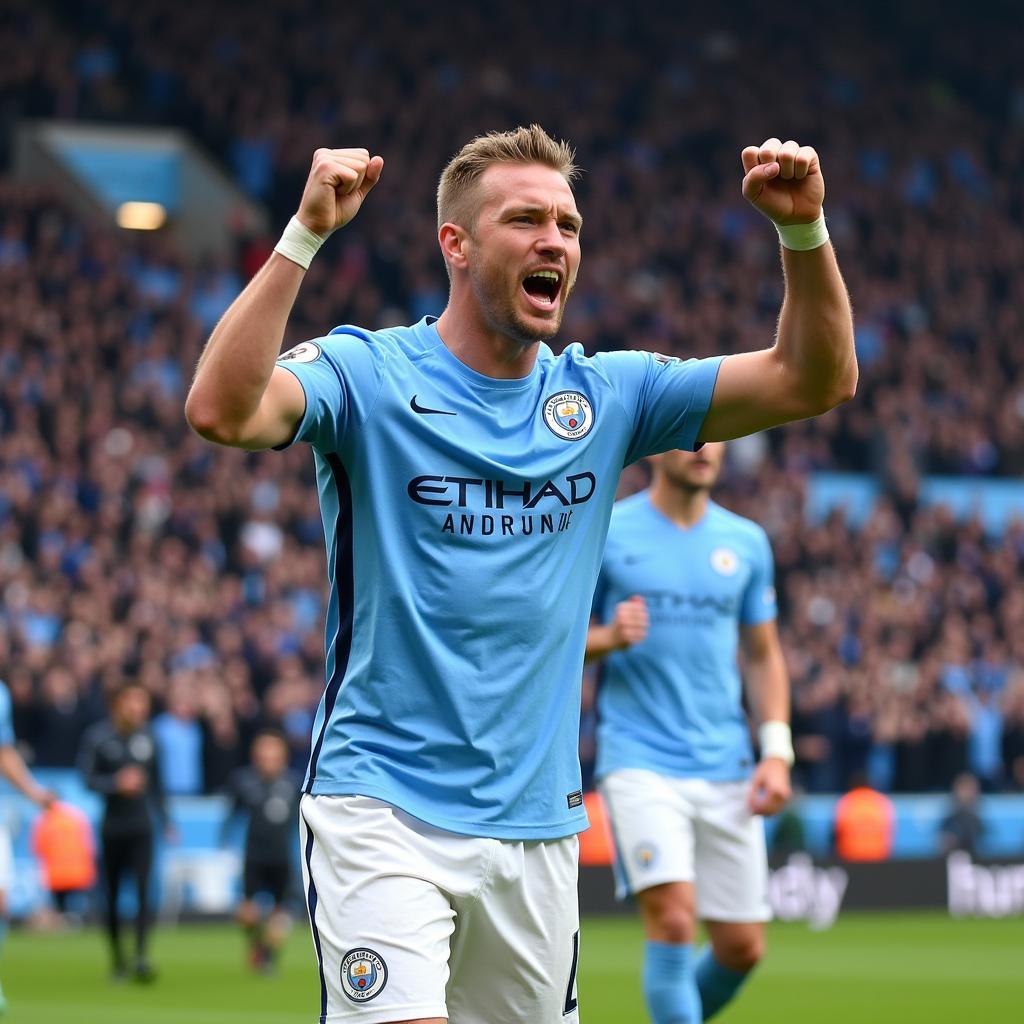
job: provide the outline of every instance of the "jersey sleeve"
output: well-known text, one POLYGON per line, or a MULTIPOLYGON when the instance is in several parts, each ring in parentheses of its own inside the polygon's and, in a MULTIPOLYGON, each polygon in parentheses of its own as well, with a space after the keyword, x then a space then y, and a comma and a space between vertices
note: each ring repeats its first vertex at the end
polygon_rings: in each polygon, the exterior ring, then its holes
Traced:
POLYGON ((325 455, 337 451, 366 418, 379 392, 383 378, 380 365, 381 355, 374 348, 366 333, 355 329, 342 328, 324 337, 302 343, 280 356, 275 364, 294 374, 302 387, 306 398, 304 414, 290 444, 303 440, 325 455))
POLYGON ((777 619, 777 604, 774 583, 774 561, 769 541, 764 531, 759 529, 750 579, 743 596, 741 611, 741 622, 745 625, 756 625, 777 619))
POLYGON ((113 795, 117 790, 117 771, 109 766, 104 766, 101 762, 99 750, 102 737, 102 725, 97 725, 87 732, 83 738, 82 745, 78 755, 77 766, 88 788, 104 796, 113 795))
POLYGON ((9 693, 5 684, 0 683, 0 747, 7 746, 13 746, 15 742, 12 717, 12 705, 9 693))
POLYGON ((711 402, 722 357, 682 360, 646 352, 625 351, 605 354, 603 358, 612 383, 627 414, 632 419, 633 431, 624 464, 629 464, 649 455, 675 449, 696 450, 698 436, 711 402))

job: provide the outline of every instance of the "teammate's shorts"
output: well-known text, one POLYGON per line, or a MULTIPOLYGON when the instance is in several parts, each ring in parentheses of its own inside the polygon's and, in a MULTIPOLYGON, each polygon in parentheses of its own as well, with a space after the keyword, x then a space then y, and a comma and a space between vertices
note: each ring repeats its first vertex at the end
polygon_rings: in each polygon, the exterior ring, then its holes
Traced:
POLYGON ((599 785, 608 813, 615 842, 616 895, 621 900, 656 885, 679 881, 695 883, 697 912, 700 919, 729 922, 757 922, 771 919, 767 888, 768 874, 763 819, 751 814, 747 806, 749 783, 675 778, 640 769, 621 769, 606 776, 599 785))
POLYGON ((321 984, 321 1021, 369 1024, 424 1018, 447 1018, 451 1024, 576 1024, 575 978, 579 951, 578 837, 526 842, 467 837, 436 829, 381 801, 359 796, 305 796, 299 805, 304 879, 321 984))
POLYGON ((243 894, 245 899, 251 899, 258 894, 268 894, 276 904, 282 903, 286 894, 290 877, 290 866, 287 862, 281 863, 262 863, 246 859, 243 874, 243 894))
POLYGON ((0 825, 0 892, 9 892, 13 881, 13 851, 7 826, 0 825))

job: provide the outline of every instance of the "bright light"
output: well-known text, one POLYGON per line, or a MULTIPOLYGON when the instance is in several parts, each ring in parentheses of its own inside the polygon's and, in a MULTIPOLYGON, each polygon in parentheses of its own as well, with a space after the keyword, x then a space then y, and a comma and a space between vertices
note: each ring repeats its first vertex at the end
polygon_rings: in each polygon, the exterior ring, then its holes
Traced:
POLYGON ((166 211, 163 205, 153 202, 131 201, 121 204, 117 211, 116 220, 118 227, 135 230, 157 230, 166 223, 167 217, 166 211))

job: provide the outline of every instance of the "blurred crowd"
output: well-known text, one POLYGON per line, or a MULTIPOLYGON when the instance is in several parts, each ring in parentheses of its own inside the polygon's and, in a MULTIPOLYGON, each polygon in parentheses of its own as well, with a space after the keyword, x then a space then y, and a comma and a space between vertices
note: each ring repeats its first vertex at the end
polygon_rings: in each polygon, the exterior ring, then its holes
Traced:
MULTIPOLYGON (((441 311, 447 288, 435 238, 433 191, 442 163, 475 132, 536 120, 578 146, 584 261, 562 334, 593 349, 636 347, 697 356, 769 344, 782 291, 773 231, 739 200, 739 149, 771 132, 813 143, 823 155, 829 222, 855 304, 862 383, 856 401, 822 419, 786 428, 736 448, 721 500, 765 524, 775 544, 801 779, 810 790, 838 790, 860 769, 888 789, 940 789, 967 766, 990 788, 1024 788, 1024 526, 996 538, 916 501, 923 474, 1024 475, 1023 202, 1016 172, 1024 161, 1024 81, 1017 66, 1024 28, 1008 3, 934 13, 926 3, 849 5, 808 17, 743 1, 714 12, 671 4, 496 7, 407 0, 378 8, 338 7, 311 0, 186 7, 163 0, 117 0, 85 5, 13 0, 0 11, 0 160, 9 164, 18 119, 40 117, 181 125, 204 143, 281 225, 295 208, 315 147, 364 146, 386 157, 385 177, 357 221, 316 257, 288 332, 292 343, 346 321, 377 327, 441 311), (805 475, 821 468, 874 473, 885 496, 863 529, 836 517, 814 527, 803 520, 805 475)), ((308 452, 251 455, 215 449, 189 434, 182 415, 183 394, 208 328, 267 254, 273 239, 239 237, 236 261, 188 265, 158 237, 137 240, 77 221, 53 194, 6 179, 0 188, 0 671, 11 687, 26 751, 40 764, 70 764, 82 725, 103 713, 102 694, 124 677, 140 678, 162 706, 158 729, 189 764, 170 788, 216 790, 260 724, 282 724, 300 767, 322 678, 323 540, 308 452)))

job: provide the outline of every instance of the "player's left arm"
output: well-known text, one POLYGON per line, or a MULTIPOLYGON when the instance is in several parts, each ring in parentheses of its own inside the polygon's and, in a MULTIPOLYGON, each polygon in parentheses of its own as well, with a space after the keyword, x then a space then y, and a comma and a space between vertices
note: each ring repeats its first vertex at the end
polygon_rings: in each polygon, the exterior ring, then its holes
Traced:
POLYGON ((773 815, 783 808, 791 796, 790 768, 793 758, 789 724, 790 720, 790 691, 788 675, 775 619, 741 627, 741 642, 744 658, 747 690, 755 716, 760 725, 761 758, 752 776, 748 804, 753 814, 773 815))
POLYGON ((834 252, 824 230, 823 207, 825 188, 818 156, 813 148, 771 137, 760 146, 743 149, 743 196, 780 229, 785 289, 774 346, 764 350, 727 356, 721 363, 711 404, 697 439, 701 441, 726 440, 823 413, 854 397, 858 376, 850 302, 834 252), (795 249, 791 245, 813 247, 795 249))
POLYGON ((29 771, 22 757, 13 745, 3 743, 0 747, 0 774, 25 796, 40 807, 46 807, 55 801, 56 795, 38 783, 29 771))

